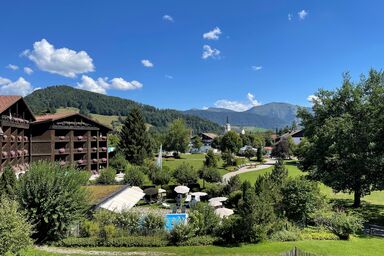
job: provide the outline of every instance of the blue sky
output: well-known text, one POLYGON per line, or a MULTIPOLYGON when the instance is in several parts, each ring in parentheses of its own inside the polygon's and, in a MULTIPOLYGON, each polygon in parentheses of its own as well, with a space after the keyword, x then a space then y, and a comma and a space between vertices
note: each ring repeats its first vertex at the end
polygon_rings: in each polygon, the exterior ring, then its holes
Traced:
POLYGON ((188 109, 218 106, 239 110, 244 110, 254 105, 272 102, 287 102, 302 105, 309 105, 307 98, 320 88, 332 89, 340 86, 343 72, 349 71, 355 81, 371 68, 382 69, 384 64, 383 1, 299 1, 231 1, 227 0, 191 1, 22 1, 1 1, 0 30, 1 39, 0 50, 0 94, 28 94, 34 89, 60 84, 67 84, 72 86, 130 99, 162 108, 188 109))

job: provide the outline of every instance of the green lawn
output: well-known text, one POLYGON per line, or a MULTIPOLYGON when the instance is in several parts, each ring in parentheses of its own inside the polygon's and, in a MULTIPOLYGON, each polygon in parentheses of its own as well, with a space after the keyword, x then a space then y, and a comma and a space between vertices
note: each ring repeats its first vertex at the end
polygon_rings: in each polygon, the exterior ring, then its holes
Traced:
POLYGON ((190 164, 197 170, 201 168, 202 168, 204 159, 205 159, 205 155, 203 154, 182 154, 180 159, 168 158, 163 158, 163 166, 167 166, 172 170, 173 170, 182 163, 185 162, 190 164))
MULTIPOLYGON (((384 239, 376 238, 354 238, 349 241, 330 240, 326 241, 318 241, 312 240, 292 242, 266 242, 257 244, 238 246, 240 247, 222 247, 216 246, 194 247, 172 247, 150 248, 83 248, 83 250, 90 251, 108 251, 131 252, 150 252, 157 256, 156 252, 173 254, 174 255, 183 255, 187 256, 194 255, 208 255, 212 256, 225 255, 260 255, 265 256, 280 255, 282 253, 290 250, 296 246, 303 251, 312 253, 317 255, 348 256, 379 256, 384 255, 384 239)), ((64 254, 49 254, 41 253, 37 250, 34 250, 36 254, 29 254, 32 255, 44 255, 49 256, 66 255, 64 254)), ((77 256, 82 256, 87 254, 77 254, 77 256)))

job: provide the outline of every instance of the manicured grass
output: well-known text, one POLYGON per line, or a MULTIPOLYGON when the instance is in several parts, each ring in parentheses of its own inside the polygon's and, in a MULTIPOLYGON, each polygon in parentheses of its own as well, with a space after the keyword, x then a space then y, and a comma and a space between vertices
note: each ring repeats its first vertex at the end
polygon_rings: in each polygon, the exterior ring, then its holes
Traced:
MULTIPOLYGON (((378 238, 358 238, 354 237, 349 241, 341 241, 337 240, 319 241, 312 240, 291 242, 267 242, 256 244, 246 245, 235 247, 229 247, 209 246, 201 247, 197 246, 183 247, 172 247, 150 248, 82 248, 82 250, 91 251, 108 251, 131 252, 150 252, 154 253, 158 252, 189 256, 192 255, 208 255, 212 256, 221 255, 259 255, 266 256, 279 255, 294 248, 295 246, 304 251, 317 255, 348 256, 364 256, 368 255, 373 256, 379 256, 384 255, 384 239, 378 238)), ((63 254, 50 254, 53 255, 65 255, 63 254)))
POLYGON ((181 154, 181 158, 180 159, 170 158, 163 158, 163 166, 167 166, 172 170, 173 170, 178 166, 184 162, 189 164, 191 165, 197 170, 201 169, 203 166, 203 162, 205 158, 205 155, 203 154, 181 154))
POLYGON ((85 188, 89 191, 90 195, 90 199, 92 204, 98 203, 99 202, 104 198, 116 191, 122 187, 122 185, 91 185, 89 186, 85 186, 85 188))

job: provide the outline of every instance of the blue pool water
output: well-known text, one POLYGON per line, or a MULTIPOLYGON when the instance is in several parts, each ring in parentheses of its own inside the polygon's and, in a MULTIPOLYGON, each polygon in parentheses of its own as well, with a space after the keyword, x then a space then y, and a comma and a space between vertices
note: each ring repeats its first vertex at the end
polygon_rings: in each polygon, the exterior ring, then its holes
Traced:
POLYGON ((165 228, 167 231, 171 231, 172 230, 174 225, 180 223, 185 223, 187 220, 188 216, 189 215, 185 213, 182 213, 178 214, 166 214, 165 219, 165 228))

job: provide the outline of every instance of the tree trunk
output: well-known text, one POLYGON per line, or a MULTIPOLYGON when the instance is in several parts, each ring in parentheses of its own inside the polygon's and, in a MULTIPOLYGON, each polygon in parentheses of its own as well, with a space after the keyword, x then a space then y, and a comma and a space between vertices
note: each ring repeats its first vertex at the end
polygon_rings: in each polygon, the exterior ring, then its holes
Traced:
POLYGON ((354 202, 353 207, 356 208, 360 207, 361 203, 361 192, 360 187, 359 189, 355 189, 354 194, 354 202))

